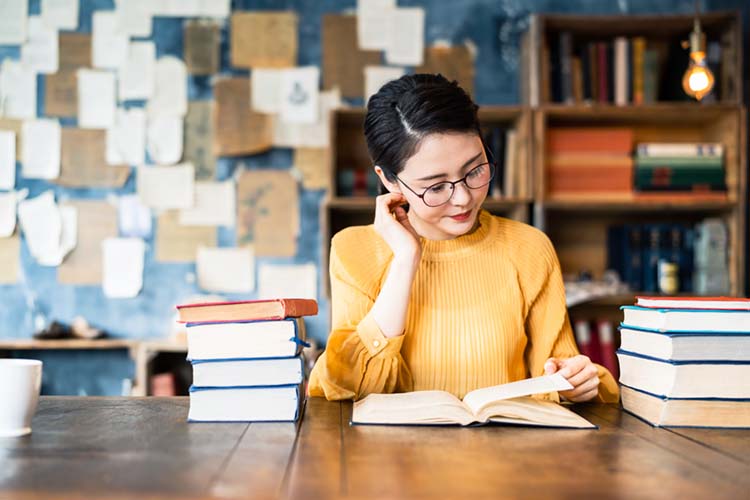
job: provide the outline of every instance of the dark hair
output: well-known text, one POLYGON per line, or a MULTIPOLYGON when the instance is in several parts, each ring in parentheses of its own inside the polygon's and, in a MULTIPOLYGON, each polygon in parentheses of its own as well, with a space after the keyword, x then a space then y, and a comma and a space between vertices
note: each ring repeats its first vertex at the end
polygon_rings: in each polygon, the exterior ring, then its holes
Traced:
POLYGON ((402 171, 406 162, 416 151, 422 139, 430 134, 436 133, 461 132, 476 133, 481 137, 479 122, 477 114, 478 107, 456 81, 449 81, 440 74, 411 74, 387 83, 369 99, 364 126, 365 137, 370 157, 374 164, 381 167, 389 180, 395 182, 395 175, 402 171))

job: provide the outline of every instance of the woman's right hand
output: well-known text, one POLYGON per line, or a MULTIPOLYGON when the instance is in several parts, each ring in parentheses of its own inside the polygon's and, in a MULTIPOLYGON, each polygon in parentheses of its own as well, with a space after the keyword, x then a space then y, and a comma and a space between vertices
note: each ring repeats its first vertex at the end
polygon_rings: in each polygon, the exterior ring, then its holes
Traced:
POLYGON ((374 225, 375 230, 386 242, 390 247, 395 257, 418 260, 421 256, 421 244, 417 233, 412 226, 408 218, 408 214, 402 205, 406 204, 406 198, 400 193, 387 193, 376 198, 376 207, 374 225))

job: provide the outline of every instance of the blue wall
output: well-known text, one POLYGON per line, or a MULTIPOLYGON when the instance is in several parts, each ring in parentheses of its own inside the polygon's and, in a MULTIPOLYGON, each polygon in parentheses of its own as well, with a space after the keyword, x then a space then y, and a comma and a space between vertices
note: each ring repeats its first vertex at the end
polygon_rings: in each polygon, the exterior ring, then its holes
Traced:
MULTIPOLYGON (((148 239, 142 293, 134 299, 107 300, 98 286, 74 286, 57 284, 55 268, 38 267, 23 244, 21 257, 24 280, 20 285, 0 286, 0 337, 29 338, 32 332, 29 304, 33 299, 40 311, 52 319, 69 322, 78 314, 117 337, 158 338, 169 334, 174 305, 188 296, 200 293, 192 277, 195 271, 195 264, 165 264, 156 262, 153 253, 153 239, 148 239)), ((475 94, 479 104, 513 104, 519 101, 518 78, 518 48, 520 35, 526 29, 530 12, 611 13, 693 13, 693 0, 630 1, 580 0, 422 0, 398 0, 399 6, 423 6, 426 10, 426 44, 442 39, 458 43, 470 38, 477 47, 475 94)), ((50 394, 120 394, 122 379, 132 377, 133 368, 125 352, 35 353, 46 362, 44 392, 50 394)), ((294 9, 299 15, 299 65, 321 64, 320 31, 321 14, 355 8, 356 0, 298 0, 292 1, 232 0, 233 10, 294 9)), ((259 262, 320 262, 319 206, 324 193, 303 190, 300 197, 301 231, 297 255, 292 259, 259 259, 259 262)), ((246 158, 218 159, 217 180, 229 178, 236 168, 270 167, 287 168, 292 164, 292 150, 276 149, 264 154, 246 158)), ((156 17, 152 26, 158 56, 169 54, 182 57, 183 19, 156 17)), ((62 188, 46 182, 21 178, 19 172, 16 189, 28 188, 32 198, 52 187, 58 200, 87 198, 102 199, 108 194, 107 190, 62 188)), ((113 9, 113 0, 81 0, 79 32, 91 32, 91 11, 113 9)), ((311 336, 324 341, 327 335, 328 301, 320 296, 321 313, 308 322, 311 336)), ((189 77, 189 99, 194 100, 210 99, 212 95, 209 77, 189 77)), ((746 34, 748 9, 742 0, 722 1, 707 2, 706 9, 744 9, 746 34)), ((248 74, 229 67, 228 30, 222 29, 222 73, 248 74)), ((234 246, 234 231, 219 228, 219 245, 234 246)), ((44 77, 38 77, 38 113, 44 115, 44 77)), ((19 47, 0 47, 0 58, 19 58, 19 47)), ((134 193, 135 185, 133 175, 118 193, 134 193)), ((41 0, 30 0, 30 13, 39 14, 41 0)), ((63 126, 75 126, 75 119, 63 119, 63 126)))

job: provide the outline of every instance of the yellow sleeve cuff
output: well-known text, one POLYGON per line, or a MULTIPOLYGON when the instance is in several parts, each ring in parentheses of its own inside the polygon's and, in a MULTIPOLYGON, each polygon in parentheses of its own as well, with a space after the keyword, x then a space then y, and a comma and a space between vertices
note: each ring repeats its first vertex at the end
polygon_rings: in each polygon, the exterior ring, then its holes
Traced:
POLYGON ((368 313, 357 326, 357 333, 371 357, 374 357, 384 351, 391 353, 399 352, 400 351, 404 336, 403 334, 398 336, 389 338, 385 336, 379 326, 370 313, 368 313))

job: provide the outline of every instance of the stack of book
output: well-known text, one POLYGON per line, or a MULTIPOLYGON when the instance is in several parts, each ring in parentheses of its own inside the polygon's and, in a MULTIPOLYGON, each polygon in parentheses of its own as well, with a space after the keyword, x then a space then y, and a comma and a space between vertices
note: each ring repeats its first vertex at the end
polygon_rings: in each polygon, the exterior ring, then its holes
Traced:
POLYGON ((193 383, 189 390, 190 399, 189 422, 232 422, 295 421, 300 418, 305 399, 304 382, 304 364, 301 352, 305 342, 304 316, 317 314, 317 302, 309 299, 274 299, 268 300, 190 304, 178 306, 179 321, 186 323, 188 346, 188 357, 193 369, 193 383))
POLYGON ((741 428, 750 427, 750 299, 717 297, 709 298, 681 297, 637 297, 636 306, 623 306, 624 318, 620 328, 621 346, 618 352, 622 402, 624 409, 656 426, 726 427, 741 428))
POLYGON ((635 160, 635 173, 634 186, 636 191, 647 192, 659 191, 680 192, 727 192, 723 156, 723 145, 715 143, 642 143, 637 145, 635 160))

